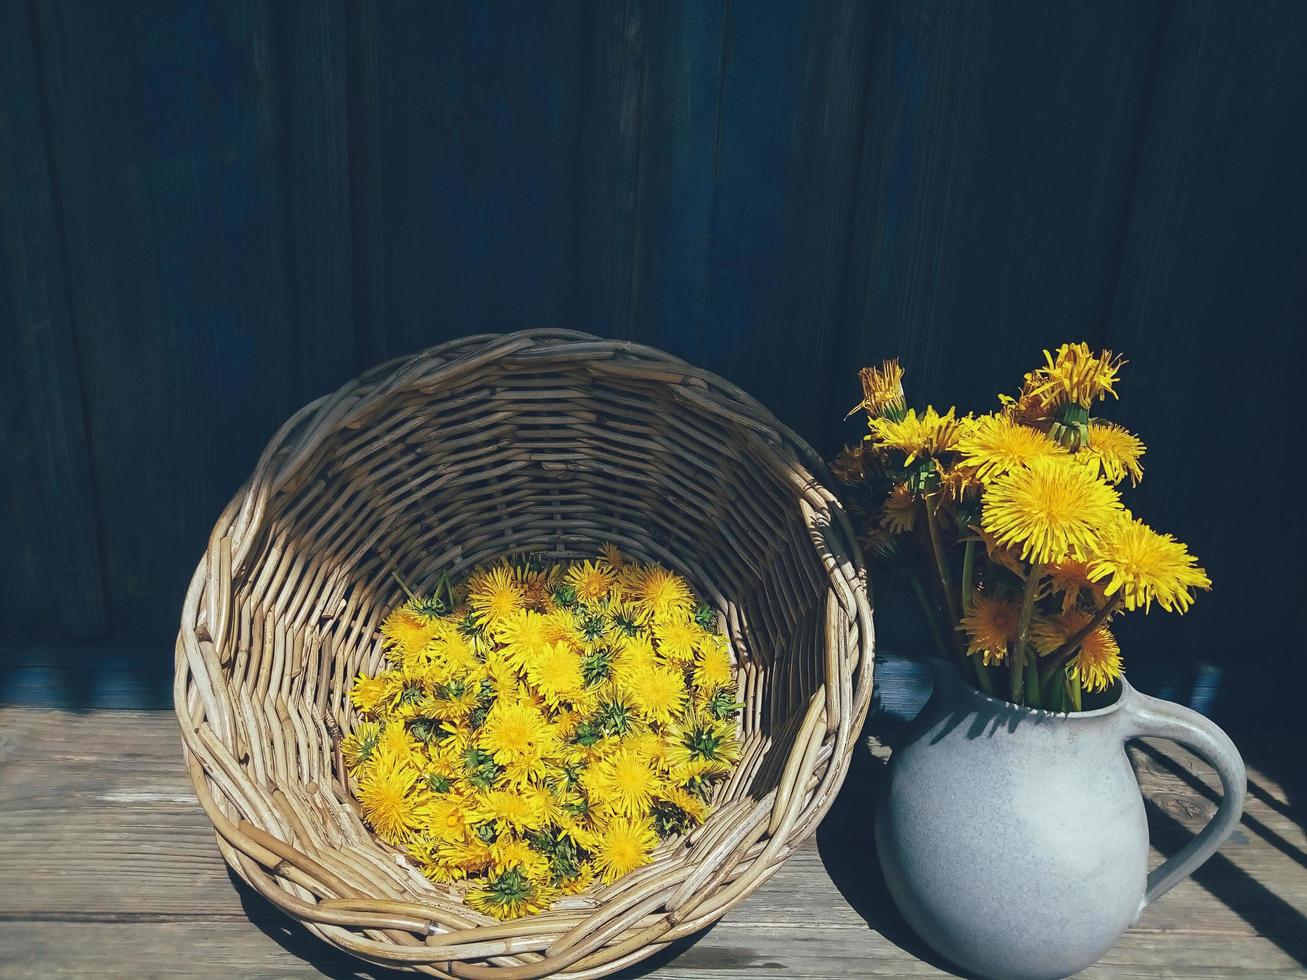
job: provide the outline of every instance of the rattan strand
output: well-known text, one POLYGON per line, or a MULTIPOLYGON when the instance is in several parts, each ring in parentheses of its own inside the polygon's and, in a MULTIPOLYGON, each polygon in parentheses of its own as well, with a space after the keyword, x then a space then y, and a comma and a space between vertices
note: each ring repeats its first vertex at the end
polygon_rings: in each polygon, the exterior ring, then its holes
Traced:
POLYGON ((710 924, 756 889, 818 824, 842 781, 872 690, 873 631, 865 572, 853 532, 839 503, 821 482, 827 471, 814 452, 751 398, 719 378, 654 349, 553 330, 468 337, 380 367, 297 412, 273 438, 249 480, 220 517, 185 598, 177 649, 175 696, 188 766, 226 862, 252 887, 319 937, 369 962, 466 980, 604 976, 710 924), (462 905, 459 890, 433 884, 363 825, 341 769, 338 739, 353 723, 347 692, 353 677, 380 665, 376 629, 381 616, 404 597, 391 572, 426 590, 446 568, 457 576, 485 560, 512 553, 545 552, 558 559, 591 554, 607 541, 635 559, 659 561, 684 575, 720 611, 738 667, 743 758, 703 827, 661 845, 651 865, 527 919, 500 924, 462 905))

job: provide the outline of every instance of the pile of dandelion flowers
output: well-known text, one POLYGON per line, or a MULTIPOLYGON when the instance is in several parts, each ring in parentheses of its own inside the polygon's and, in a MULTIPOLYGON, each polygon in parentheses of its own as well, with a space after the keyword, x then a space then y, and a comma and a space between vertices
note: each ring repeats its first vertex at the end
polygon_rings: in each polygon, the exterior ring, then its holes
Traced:
POLYGON ((611 881, 652 861, 658 844, 701 823, 740 757, 736 676, 728 637, 716 631, 722 618, 698 601, 685 579, 661 566, 629 562, 609 547, 598 557, 552 566, 535 556, 476 569, 461 587, 442 580, 449 601, 412 597, 384 618, 378 637, 387 665, 374 676, 359 675, 349 695, 357 716, 340 748, 364 818, 381 839, 400 849, 430 880, 459 886, 469 907, 502 920, 533 913, 598 881, 611 881))

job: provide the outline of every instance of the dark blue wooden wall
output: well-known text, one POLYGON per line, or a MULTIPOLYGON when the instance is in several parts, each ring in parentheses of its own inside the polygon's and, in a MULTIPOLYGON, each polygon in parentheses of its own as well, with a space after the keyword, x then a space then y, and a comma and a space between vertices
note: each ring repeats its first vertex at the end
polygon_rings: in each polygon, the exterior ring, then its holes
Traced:
MULTIPOLYGON (((1115 347, 1131 357, 1118 416, 1149 441, 1148 476, 1134 498, 1138 511, 1192 543, 1217 585, 1184 620, 1154 614, 1124 630, 1132 671, 1177 691, 1204 685, 1220 718, 1295 720, 1307 672, 1304 507, 1294 461, 1303 451, 1307 254, 1307 3, 1284 2, 732 2, 204 3, 0 3, 0 615, 7 652, 113 643, 167 663, 183 590, 214 519, 285 416, 372 363, 468 332, 562 325, 660 345, 737 381, 825 452, 858 433, 841 425, 861 363, 901 353, 916 397, 984 409, 1051 345, 1068 338, 1115 347)), ((888 644, 912 645, 913 627, 890 598, 879 620, 888 644)))

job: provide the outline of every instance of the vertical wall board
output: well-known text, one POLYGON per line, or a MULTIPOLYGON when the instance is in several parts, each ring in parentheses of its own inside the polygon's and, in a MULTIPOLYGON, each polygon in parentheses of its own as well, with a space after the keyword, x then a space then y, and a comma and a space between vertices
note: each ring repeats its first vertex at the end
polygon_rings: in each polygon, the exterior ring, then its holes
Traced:
POLYGON ((640 144, 643 133, 645 93, 645 4, 640 0, 591 0, 585 8, 580 120, 581 134, 576 229, 576 323, 578 328, 606 336, 630 338, 633 332, 633 305, 638 261, 635 234, 641 170, 640 144))
MULTIPOLYGON (((1215 582, 1183 619, 1157 611, 1124 622, 1121 631, 1130 648, 1237 671, 1258 670, 1277 691, 1301 690, 1307 679, 1302 627, 1307 620, 1302 559, 1307 547, 1293 462, 1301 427, 1302 366, 1307 358, 1307 145, 1307 7, 1293 3, 1239 5, 1178 4, 1165 44, 1108 339, 1133 359, 1125 370, 1117 416, 1146 442, 1145 479, 1134 495, 1141 517, 1188 542, 1215 582)), ((1215 705, 1223 718, 1243 709, 1253 721, 1268 705, 1215 705)))
POLYGON ((712 219, 717 182, 719 137, 722 121, 722 78, 730 4, 676 0, 647 8, 640 35, 643 67, 638 144, 631 148, 637 157, 623 166, 638 176, 636 221, 631 233, 631 273, 628 282, 632 337, 697 362, 701 357, 712 219))
POLYGON ((251 470, 264 442, 298 401, 284 276, 282 210, 273 134, 273 99, 266 5, 257 4, 168 5, 120 3, 108 5, 40 5, 38 21, 49 128, 68 244, 69 282, 100 505, 112 628, 121 636, 168 637, 174 630, 183 592, 215 517, 251 470))
POLYGON ((1155 59, 1170 8, 1161 2, 1078 5, 1023 3, 932 4, 908 0, 879 7, 859 220, 849 261, 851 345, 840 354, 836 410, 856 401, 856 368, 887 356, 902 355, 913 400, 991 408, 995 391, 1015 388, 1045 347, 1067 339, 1100 340, 1105 328, 1156 67, 1155 59))
POLYGON ((13 2, 2 6, 6 29, 0 33, 0 221, 0 326, 4 355, 0 360, 0 511, 0 623, 11 642, 28 634, 86 639, 104 636, 107 624, 93 484, 67 288, 57 189, 53 183, 43 117, 35 38, 28 4, 13 2))
POLYGON ((277 96, 274 109, 275 141, 282 190, 284 251, 287 263, 287 331, 292 343, 289 367, 297 402, 306 402, 334 389, 358 373, 355 358, 352 229, 350 213, 346 15, 343 0, 270 4, 272 65, 277 96))
POLYGON ((821 408, 843 297, 843 263, 830 260, 847 246, 866 92, 864 66, 858 54, 867 41, 868 8, 860 4, 805 5, 783 2, 722 9, 719 89, 713 93, 712 59, 718 48, 714 22, 677 8, 650 44, 650 64, 644 90, 663 104, 649 109, 642 130, 636 275, 640 318, 638 334, 723 374, 778 410, 781 419, 811 438, 828 427, 821 408), (679 87, 698 80, 689 98, 679 87), (711 176, 710 194, 701 182, 711 176))
MULTIPOLYGON (((355 55, 355 64, 376 70, 374 102, 358 108, 376 114, 377 149, 361 158, 379 169, 365 178, 377 184, 384 254, 372 269, 381 275, 381 296, 369 305, 385 319, 366 325, 380 334, 364 346, 389 358, 463 334, 575 323, 574 218, 578 168, 582 20, 580 3, 493 2, 458 5, 390 2, 372 12, 375 53, 355 55)), ((359 121, 362 131, 375 124, 359 121)), ((368 295, 378 284, 363 286, 368 295)))

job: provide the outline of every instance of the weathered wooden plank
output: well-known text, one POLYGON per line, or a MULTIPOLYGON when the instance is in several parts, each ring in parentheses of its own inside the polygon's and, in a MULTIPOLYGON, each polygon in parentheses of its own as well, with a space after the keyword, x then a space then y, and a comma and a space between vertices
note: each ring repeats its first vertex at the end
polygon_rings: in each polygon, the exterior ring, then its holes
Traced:
MULTIPOLYGON (((131 927, 152 937, 140 973, 164 968, 166 952, 201 947, 209 957, 197 969, 244 973, 308 971, 280 947, 288 946, 321 969, 337 972, 349 965, 229 878, 181 765, 175 722, 169 712, 58 712, 0 708, 0 971, 15 974, 40 954, 49 972, 115 971, 109 944, 131 927), (53 930, 73 928, 86 940, 54 950, 53 930)), ((1300 809, 1302 740, 1240 738, 1251 764, 1252 793, 1243 827, 1212 863, 1153 907, 1091 976, 1150 976, 1162 968, 1176 977, 1229 976, 1239 965, 1260 975, 1306 975, 1292 961, 1306 959, 1302 910, 1307 903, 1307 840, 1300 809)), ((748 976, 934 975, 932 960, 891 908, 871 855, 869 816, 879 771, 874 756, 860 749, 849 783, 816 836, 793 856, 774 878, 711 932, 660 961, 660 976, 748 976)), ((1136 754, 1147 795, 1159 804, 1149 812, 1161 851, 1173 850, 1210 815, 1216 779, 1209 767, 1174 746, 1149 741, 1136 754)))
POLYGON ((1130 202, 1156 55, 1170 6, 1160 0, 1067 7, 1027 3, 936 4, 907 0, 877 6, 868 126, 861 156, 863 172, 849 271, 850 344, 842 350, 834 413, 856 401, 856 368, 886 356, 903 356, 913 400, 988 409, 996 392, 1014 390, 1043 347, 1068 339, 1102 339, 1130 202))
POLYGON ((579 3, 545 4, 500 1, 474 4, 393 3, 349 14, 361 24, 359 43, 374 46, 353 52, 366 86, 350 104, 363 118, 351 124, 352 135, 365 142, 357 159, 366 170, 353 182, 374 185, 359 208, 376 207, 378 214, 365 216, 368 239, 355 247, 381 251, 356 264, 356 274, 381 279, 355 283, 365 301, 363 348, 382 360, 465 334, 575 324, 574 204, 578 173, 581 12, 579 3))
POLYGON ((1224 697, 1213 708, 1231 724, 1248 725, 1269 714, 1297 715, 1298 693, 1307 682, 1307 663, 1301 634, 1254 610, 1302 609, 1302 552, 1307 541, 1302 521, 1277 522, 1271 509, 1244 521, 1213 520, 1213 513, 1235 501, 1267 499, 1284 447, 1298 436, 1295 408, 1278 408, 1282 392, 1296 406, 1307 347, 1307 186, 1301 162, 1307 153, 1307 64, 1300 54, 1307 43, 1307 7, 1295 3, 1241 4, 1176 4, 1161 56, 1111 320, 1109 340, 1133 359, 1122 377, 1120 418, 1148 443, 1145 479, 1135 495, 1139 511, 1192 545, 1215 584, 1186 617, 1133 617, 1119 633, 1133 647, 1189 658, 1196 654, 1231 672, 1253 671, 1268 682, 1261 697, 1224 697), (1219 446, 1235 448, 1238 463, 1194 466, 1219 446), (1228 398, 1215 393, 1226 382, 1237 392, 1228 398))
MULTIPOLYGON (((644 127, 645 87, 649 80, 645 32, 648 14, 643 0, 599 1, 585 5, 581 113, 580 179, 577 186, 577 327, 602 335, 631 338, 639 257, 636 228, 641 186, 641 143, 648 138, 644 127)), ((648 102, 659 98, 650 92, 648 102)))
MULTIPOLYGON (((706 222, 707 246, 691 253, 701 259, 697 282, 667 284, 662 288, 690 288, 685 321, 668 318, 677 308, 646 307, 652 323, 640 329, 733 381, 776 410, 782 420, 816 442, 829 430, 826 383, 840 328, 844 283, 844 257, 851 230, 859 145, 865 114, 868 64, 861 55, 869 40, 871 8, 863 4, 802 5, 770 3, 745 10, 727 6, 724 13, 719 91, 705 96, 716 101, 714 126, 693 130, 692 138, 711 141, 694 151, 694 159, 711 163, 712 185, 706 222)), ((677 213, 678 208, 699 208, 698 200, 672 198, 677 174, 649 170, 642 235, 674 234, 672 239, 646 247, 650 255, 699 246, 685 237, 704 217, 677 213)), ((658 289, 657 265, 638 274, 658 289)), ((661 147, 663 167, 684 149, 661 147)))
MULTIPOLYGON (((98 923, 0 922, 0 975, 17 977, 98 975, 121 976, 212 976, 216 972, 250 978, 299 976, 388 977, 412 976, 366 968, 289 923, 268 922, 255 926, 231 922, 98 923)), ((671 958, 659 955, 648 965, 617 975, 620 980, 643 976, 698 980, 747 977, 758 980, 793 977, 809 980, 846 980, 850 977, 907 977, 955 975, 911 957, 888 943, 855 947, 835 941, 822 930, 790 925, 783 929, 758 930, 721 923, 696 943, 677 944, 671 958)), ((1302 977, 1302 969, 1283 954, 1264 954, 1251 943, 1220 936, 1187 936, 1181 949, 1175 941, 1150 935, 1128 934, 1100 964, 1080 976, 1100 980, 1167 977, 1190 980, 1244 977, 1302 977)))
POLYGON ((252 468, 262 445, 298 402, 291 359, 298 356, 288 330, 282 206, 274 133, 274 87, 270 82, 269 7, 258 5, 127 5, 36 5, 47 125, 67 236, 68 282, 99 499, 111 626, 119 635, 167 638, 174 633, 182 594, 216 515, 252 468))
POLYGON ((0 454, 6 479, 0 479, 0 617, 11 640, 25 634, 87 639, 104 636, 108 627, 91 459, 86 437, 83 400, 68 296, 60 193, 54 179, 45 125, 37 43, 30 4, 11 3, 4 6, 5 24, 0 43, 0 163, 0 325, 4 348, 0 363, 0 454))
POLYGON ((306 402, 338 387, 368 365, 356 363, 352 230, 350 207, 346 14, 343 0, 331 0, 318 4, 270 4, 270 67, 276 88, 276 144, 283 197, 289 319, 284 328, 291 338, 293 353, 288 366, 297 402, 306 402))

